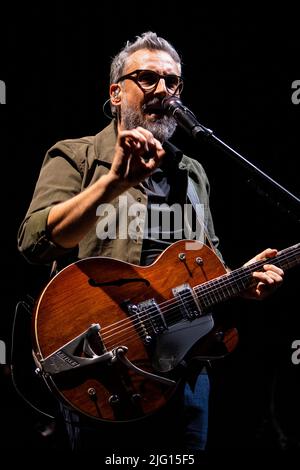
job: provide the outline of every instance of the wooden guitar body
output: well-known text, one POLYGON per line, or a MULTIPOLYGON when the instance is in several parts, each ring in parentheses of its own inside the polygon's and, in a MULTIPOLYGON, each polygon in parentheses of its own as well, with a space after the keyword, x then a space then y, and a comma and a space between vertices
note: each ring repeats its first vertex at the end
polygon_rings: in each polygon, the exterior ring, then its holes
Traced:
MULTIPOLYGON (((50 281, 37 300, 33 317, 33 353, 38 369, 52 391, 69 406, 92 418, 111 421, 124 421, 142 418, 162 407, 174 393, 188 363, 196 357, 202 361, 224 356, 235 348, 238 340, 237 331, 233 328, 224 332, 214 326, 210 308, 217 303, 237 295, 255 283, 252 272, 263 268, 264 260, 236 269, 228 274, 220 260, 210 248, 195 241, 182 240, 175 243, 166 249, 151 266, 143 267, 109 258, 99 257, 86 258, 66 267, 50 281)), ((278 253, 271 263, 288 269, 300 262, 300 243, 278 253)))
MULTIPOLYGON (((213 252, 206 246, 193 244, 193 249, 186 249, 187 242, 181 240, 170 247, 150 267, 142 267, 112 259, 98 257, 81 260, 67 267, 51 280, 39 298, 35 308, 33 325, 34 353, 39 365, 54 352, 58 351, 55 359, 70 365, 69 369, 53 375, 46 372, 46 378, 52 388, 71 406, 92 417, 108 420, 124 420, 138 418, 150 413, 164 405, 176 388, 177 381, 163 383, 144 376, 129 368, 117 359, 100 362, 82 367, 77 366, 66 352, 60 352, 63 347, 94 324, 99 324, 100 330, 91 341, 93 351, 99 355, 122 346, 128 348, 126 355, 130 362, 143 370, 166 377, 168 372, 176 368, 194 343, 213 329, 212 315, 205 315, 192 319, 182 318, 181 305, 174 305, 173 287, 188 284, 192 287, 205 282, 225 272, 223 265, 213 252), (163 319, 169 323, 165 332, 155 334, 147 327, 146 314, 142 313, 139 319, 136 314, 128 312, 128 305, 136 305, 153 298, 157 304, 162 304, 163 319)), ((158 330, 164 326, 156 308, 150 305, 150 312, 158 330)), ((79 344, 75 353, 84 357, 83 344, 79 344)))

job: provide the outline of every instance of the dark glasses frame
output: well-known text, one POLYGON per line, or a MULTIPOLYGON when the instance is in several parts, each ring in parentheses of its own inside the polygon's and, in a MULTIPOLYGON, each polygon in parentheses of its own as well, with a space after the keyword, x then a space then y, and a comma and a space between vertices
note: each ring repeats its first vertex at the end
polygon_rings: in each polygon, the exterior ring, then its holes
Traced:
POLYGON ((161 79, 164 79, 166 88, 170 95, 180 95, 182 91, 183 87, 183 81, 182 77, 175 74, 170 74, 162 75, 152 70, 146 69, 138 69, 120 77, 117 81, 117 83, 124 80, 129 79, 135 82, 144 93, 150 93, 156 90, 158 84, 161 79), (141 73, 146 73, 153 74, 156 78, 156 82, 152 85, 148 87, 143 87, 139 81, 139 76, 140 78, 141 73), (169 77, 176 77, 178 80, 178 85, 174 91, 168 87, 167 82, 169 77))

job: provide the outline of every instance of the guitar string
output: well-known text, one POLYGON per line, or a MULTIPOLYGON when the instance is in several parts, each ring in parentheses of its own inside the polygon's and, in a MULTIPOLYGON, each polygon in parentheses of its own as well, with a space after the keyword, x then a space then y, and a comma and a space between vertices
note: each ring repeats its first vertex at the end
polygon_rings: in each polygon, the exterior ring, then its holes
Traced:
MULTIPOLYGON (((126 336, 128 331, 134 328, 137 333, 144 333, 147 328, 146 325, 140 324, 144 321, 145 323, 157 318, 161 318, 162 313, 168 314, 169 325, 170 323, 170 319, 173 321, 178 319, 190 323, 189 319, 183 317, 180 307, 181 305, 185 310, 185 305, 191 305, 195 308, 195 300, 193 294, 190 292, 179 296, 181 297, 162 303, 164 304, 168 302, 174 304, 170 307, 160 308, 162 304, 159 304, 160 312, 155 314, 151 316, 151 319, 149 319, 149 311, 151 314, 151 309, 146 310, 143 314, 140 314, 138 318, 132 321, 127 321, 128 327, 127 325, 123 325, 122 329, 107 336, 109 332, 107 331, 105 335, 103 335, 103 340, 105 340, 108 346, 110 339, 111 341, 113 337, 117 337, 118 340, 127 340, 133 337, 137 338, 136 337, 136 332, 133 336, 126 336), (170 312, 173 312, 172 316, 171 317, 170 312)), ((157 309, 152 309, 153 312, 157 312, 157 309)), ((215 299, 218 301, 221 299, 215 299)), ((149 334, 151 335, 151 331, 149 334)))
MULTIPOLYGON (((131 315, 128 319, 128 317, 115 323, 103 328, 102 331, 105 335, 125 326, 124 323, 131 325, 137 324, 144 320, 149 320, 149 314, 155 313, 157 314, 150 317, 153 319, 161 317, 161 313, 168 313, 177 308, 182 304, 182 301, 187 299, 195 305, 195 301, 194 297, 190 291, 185 294, 182 294, 179 300, 175 297, 159 304, 155 307, 151 307, 139 313, 131 315), (156 313, 158 308, 159 308, 160 312, 156 313), (110 330, 105 330, 105 328, 111 328, 110 330), (115 328, 110 327, 117 325, 115 328)), ((202 284, 203 288, 201 289, 205 292, 204 284, 202 284)), ((204 307, 208 307, 210 305, 204 305, 204 307)), ((200 304, 202 299, 197 299, 200 300, 200 304)), ((207 282, 210 283, 210 281, 207 282)))
MULTIPOLYGON (((226 278, 233 274, 235 275, 230 277, 235 277, 241 279, 248 278, 248 274, 254 272, 253 267, 254 263, 250 264, 252 265, 245 266, 239 269, 245 275, 241 276, 240 274, 236 275, 237 271, 229 273, 229 276, 226 274, 220 277, 213 280, 212 281, 218 281, 218 288, 210 289, 212 291, 219 291, 221 283, 227 288, 227 293, 222 292, 225 299, 228 295, 235 295, 238 293, 235 289, 232 292, 228 290, 228 285, 232 284, 231 280, 226 278)), ((192 293, 188 292, 187 294, 183 294, 178 303, 178 300, 173 298, 167 301, 163 302, 159 305, 161 311, 157 314, 152 316, 152 320, 156 317, 161 317, 161 314, 164 308, 167 313, 177 308, 180 303, 181 305, 184 298, 189 297, 189 302, 195 303, 192 293), (171 304, 176 304, 171 308, 166 308, 166 304, 171 304)), ((126 322, 131 325, 135 326, 134 320, 135 316, 137 320, 136 324, 140 324, 144 320, 149 320, 149 313, 153 312, 157 312, 157 308, 148 308, 143 313, 132 315, 129 319, 127 318, 115 323, 122 323, 126 322)), ((106 335, 111 332, 118 328, 122 327, 122 331, 127 329, 123 327, 127 325, 121 324, 117 328, 113 328, 109 331, 106 331, 106 335)), ((202 294, 204 293, 206 289, 203 289, 203 284, 194 288, 195 292, 197 290, 203 291, 202 294)), ((215 294, 214 304, 215 303, 222 300, 222 296, 218 298, 215 294)), ((256 263, 256 265, 262 265, 266 264, 265 259, 256 263)), ((179 314, 179 318, 183 316, 179 314)), ((113 324, 108 327, 115 326, 113 324)), ((278 264, 279 260, 276 260, 278 264)), ((106 328, 104 326, 103 330, 106 328)), ((243 288, 245 287, 243 284, 243 288)))
MULTIPOLYGON (((128 327, 123 329, 123 330, 111 335, 110 340, 111 341, 107 341, 107 346, 109 346, 109 344, 112 340, 114 335, 114 341, 118 339, 118 344, 113 344, 110 346, 112 349, 120 345, 120 341, 125 340, 127 345, 129 343, 131 339, 137 340, 137 334, 141 334, 141 336, 145 336, 145 330, 144 326, 139 325, 135 328, 133 323, 128 327), (132 333, 128 335, 130 328, 132 333), (131 330, 134 328, 134 331, 131 330)), ((183 319, 182 315, 178 315, 178 319, 183 321, 183 319)), ((188 322, 187 318, 185 321, 188 322)), ((173 318, 174 320, 174 316, 173 314, 173 318)), ((179 303, 178 301, 177 304, 179 303)))
MULTIPOLYGON (((267 264, 265 259, 247 266, 245 266, 228 274, 223 275, 208 282, 208 283, 216 281, 215 284, 219 284, 217 288, 211 289, 209 291, 219 291, 222 284, 227 288, 227 292, 224 296, 224 291, 222 291, 224 297, 235 295, 239 292, 234 289, 232 293, 228 289, 232 283, 232 279, 228 279, 234 277, 240 279, 238 280, 249 278, 249 274, 252 274, 254 265, 257 268, 267 264)), ((138 325, 137 331, 140 327, 142 331, 146 328, 140 322, 144 320, 149 320, 149 313, 153 312, 157 312, 157 308, 150 308, 145 310, 142 314, 135 314, 130 317, 115 323, 116 324, 122 322, 127 322, 130 326, 124 329, 125 324, 120 325, 116 328, 112 328, 110 331, 106 331, 106 341, 113 336, 119 335, 125 333, 128 328, 138 325), (107 337, 107 334, 122 327, 122 330, 114 333, 107 337), (136 317, 136 322, 134 318, 134 317, 136 317)), ((150 318, 155 320, 155 317, 160 317, 164 309, 168 313, 174 309, 178 310, 178 306, 189 296, 188 302, 195 304, 194 298, 191 292, 186 293, 181 296, 179 300, 173 298, 158 305, 160 312, 150 318), (169 308, 165 304, 176 304, 169 308)), ((277 265, 284 257, 288 258, 291 257, 284 253, 280 252, 277 256, 281 259, 276 259, 277 265)), ((203 288, 206 283, 194 287, 194 291, 203 291, 201 294, 207 290, 203 288)), ((215 295, 214 303, 215 303, 223 299, 221 298, 215 295)), ((178 315, 178 319, 182 319, 182 315, 178 315)), ((110 327, 115 325, 113 324, 108 326, 110 327)), ((242 288, 245 288, 244 283, 242 288)), ((175 318, 173 315, 173 321, 175 318)))
MULTIPOLYGON (((127 341, 132 338, 136 338, 136 333, 130 336, 126 336, 123 338, 119 336, 122 335, 127 334, 126 330, 127 330, 138 325, 135 329, 135 330, 138 334, 140 329, 143 333, 145 329, 145 328, 141 323, 141 319, 142 315, 139 315, 139 317, 136 322, 132 321, 129 320, 128 324, 130 324, 130 326, 126 328, 124 328, 120 331, 111 335, 109 336, 111 337, 106 338, 107 340, 113 336, 119 335, 118 336, 118 340, 124 339, 127 341)), ((176 305, 170 309, 166 309, 166 313, 167 313, 175 308, 178 310, 177 305, 182 304, 182 300, 184 300, 183 296, 182 296, 179 301, 174 299, 170 299, 176 305)), ((189 302, 192 302, 194 305, 194 299, 191 293, 189 292, 188 294, 184 294, 184 297, 189 297, 189 302)), ((246 269, 246 271, 250 271, 251 274, 253 271, 253 266, 254 262, 252 264, 245 267, 239 269, 247 268, 246 269)), ((152 309, 148 309, 144 315, 144 317, 147 316, 146 320, 150 321, 149 320, 149 311, 152 309)), ((263 260, 256 263, 256 268, 259 264, 261 265, 268 264, 263 260)), ((152 316, 152 319, 156 317, 161 317, 161 312, 157 314, 152 316)), ((170 303, 170 301, 166 301, 161 304, 162 305, 168 303, 170 303)), ((178 315, 178 319, 183 319, 182 315, 178 315)), ((156 307, 153 311, 157 311, 156 307)), ((246 276, 241 276, 244 277, 248 277, 248 275, 246 276)), ((231 291, 229 294, 232 295, 231 291)), ((218 297, 216 300, 219 301, 218 297)), ((277 259, 277 264, 279 260, 277 259)), ((203 284, 199 286, 200 288, 203 284)), ((175 318, 173 315, 173 319, 175 318)), ((222 276, 223 277, 227 275, 222 276)), ((233 293, 236 294, 236 292, 233 293)))
MULTIPOLYGON (((201 294, 205 297, 207 297, 206 292, 219 292, 221 286, 230 287, 230 284, 235 284, 236 279, 232 282, 233 276, 239 280, 247 279, 252 272, 256 271, 253 269, 254 263, 253 264, 225 274, 194 287, 194 291, 202 291, 201 294), (215 284, 215 287, 209 287, 208 284, 215 284), (237 273, 238 270, 241 273, 237 273)), ((177 298, 173 298, 159 304, 160 309, 162 310, 164 306, 167 306, 167 304, 171 303, 177 298)), ((129 318, 126 318, 108 326, 108 327, 104 327, 102 331, 106 328, 116 325, 123 322, 129 318)), ((153 307, 146 310, 146 314, 157 311, 157 307, 153 307)), ((143 314, 139 313, 130 317, 131 321, 136 315, 140 320, 143 314)), ((259 261, 262 265, 267 264, 263 261, 259 261)), ((189 296, 191 293, 189 292, 185 295, 189 296)), ((209 307, 211 305, 204 305, 209 307)), ((221 298, 216 300, 222 300, 221 298)), ((231 294, 233 292, 228 292, 231 294)))

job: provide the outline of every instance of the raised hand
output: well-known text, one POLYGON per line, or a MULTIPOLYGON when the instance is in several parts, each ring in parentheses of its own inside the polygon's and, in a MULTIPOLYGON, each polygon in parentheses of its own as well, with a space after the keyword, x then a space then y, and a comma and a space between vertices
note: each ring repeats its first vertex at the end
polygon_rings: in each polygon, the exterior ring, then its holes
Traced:
POLYGON ((160 163, 165 153, 160 142, 154 138, 153 134, 140 126, 135 129, 120 131, 118 137, 111 169, 110 174, 113 178, 119 180, 120 184, 126 187, 130 187, 139 183, 149 176, 160 163))

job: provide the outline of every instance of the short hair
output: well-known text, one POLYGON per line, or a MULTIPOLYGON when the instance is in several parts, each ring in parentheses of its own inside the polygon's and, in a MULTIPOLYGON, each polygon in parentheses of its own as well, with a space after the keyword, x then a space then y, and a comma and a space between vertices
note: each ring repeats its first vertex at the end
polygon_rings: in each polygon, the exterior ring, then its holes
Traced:
POLYGON ((136 36, 136 40, 132 42, 127 41, 125 46, 113 59, 111 63, 110 76, 110 83, 115 83, 121 75, 122 76, 128 57, 137 51, 142 49, 157 50, 161 50, 167 52, 174 60, 177 63, 181 66, 181 60, 178 53, 175 49, 168 41, 161 37, 158 37, 156 33, 150 31, 144 33, 140 36, 136 36))
MULTIPOLYGON (((128 57, 138 50, 144 49, 155 50, 159 50, 167 52, 181 68, 182 63, 178 53, 172 45, 168 41, 163 38, 158 36, 153 32, 149 31, 144 33, 140 36, 136 36, 135 41, 131 42, 127 41, 123 49, 112 59, 110 71, 110 84, 116 83, 118 79, 122 76, 125 68, 128 57)), ((115 106, 111 105, 111 109, 114 115, 115 106)))

